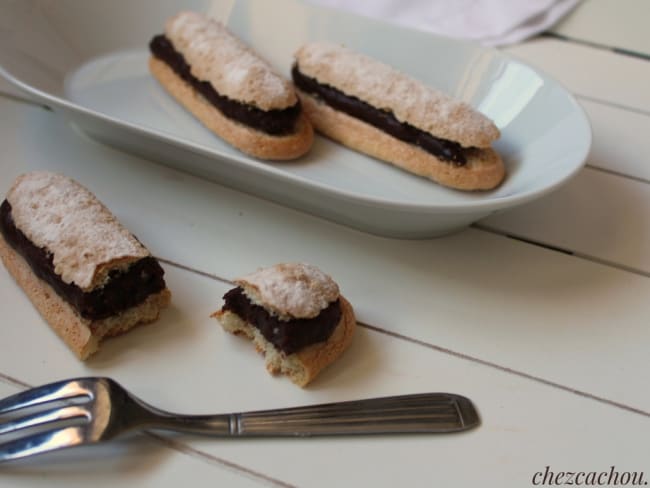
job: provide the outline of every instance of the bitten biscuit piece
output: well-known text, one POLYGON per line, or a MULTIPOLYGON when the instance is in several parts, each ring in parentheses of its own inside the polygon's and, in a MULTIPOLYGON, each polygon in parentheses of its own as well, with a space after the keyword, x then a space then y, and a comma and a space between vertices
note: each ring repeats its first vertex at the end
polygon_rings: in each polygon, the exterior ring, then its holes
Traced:
POLYGON ((491 148, 491 144, 500 137, 500 132, 492 121, 465 103, 453 100, 446 95, 411 78, 387 65, 338 45, 327 43, 311 43, 300 48, 296 53, 292 76, 306 111, 315 128, 326 136, 347 146, 449 187, 464 190, 484 190, 496 187, 505 177, 505 167, 499 155, 491 148))
POLYGON ((286 374, 296 385, 305 386, 324 368, 337 359, 350 344, 356 324, 352 306, 339 292, 338 285, 327 275, 314 266, 300 263, 286 263, 263 269, 235 281, 238 286, 224 295, 225 305, 211 316, 218 319, 226 331, 248 337, 265 356, 267 370, 273 374, 286 374))
POLYGON ((294 159, 306 153, 313 143, 313 129, 305 115, 291 82, 276 74, 270 65, 217 21, 193 12, 181 12, 167 21, 164 34, 155 36, 150 43, 151 56, 149 60, 149 71, 169 93, 208 128, 227 142, 243 152, 262 159, 277 160, 294 159))
POLYGON ((49 172, 34 172, 19 176, 9 191, 0 208, 0 257, 8 270, 50 326, 81 359, 85 359, 98 350, 100 341, 105 337, 121 334, 138 324, 154 321, 162 308, 169 304, 171 295, 163 278, 164 272, 155 258, 111 213, 92 193, 70 178, 49 172))

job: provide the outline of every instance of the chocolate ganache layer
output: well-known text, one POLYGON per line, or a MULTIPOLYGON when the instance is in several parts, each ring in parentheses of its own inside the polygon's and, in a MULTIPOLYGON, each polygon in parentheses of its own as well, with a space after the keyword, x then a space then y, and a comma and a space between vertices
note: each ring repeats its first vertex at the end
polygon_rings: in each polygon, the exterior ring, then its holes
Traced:
POLYGON ((224 296, 225 303, 222 309, 230 311, 258 329, 266 339, 285 354, 292 354, 309 345, 327 340, 331 335, 341 319, 342 312, 339 300, 332 302, 329 306, 322 310, 317 317, 306 319, 295 319, 284 321, 272 315, 261 306, 253 304, 245 294, 240 286, 227 292, 224 296))
POLYGON ((177 51, 169 39, 163 35, 157 35, 151 41, 149 45, 152 55, 164 62, 182 79, 189 84, 225 116, 250 127, 271 135, 286 135, 294 132, 301 112, 301 107, 299 102, 289 108, 265 111, 251 105, 233 100, 218 93, 210 82, 199 80, 191 74, 191 69, 182 54, 177 51))
POLYGON ((292 77, 295 85, 301 90, 321 100, 333 108, 365 122, 404 142, 416 145, 439 159, 450 163, 456 166, 464 166, 467 160, 464 147, 455 142, 438 138, 407 123, 401 122, 391 112, 379 109, 353 96, 347 95, 341 91, 328 85, 319 83, 316 79, 307 76, 300 71, 298 66, 294 65, 292 69, 292 77))
POLYGON ((6 199, 0 207, 0 232, 8 244, 26 260, 36 276, 47 283, 85 319, 97 320, 109 317, 143 302, 150 295, 165 289, 164 272, 156 259, 150 256, 141 259, 131 265, 125 271, 117 270, 110 271, 106 285, 86 293, 73 283, 64 283, 54 270, 53 257, 50 252, 33 244, 21 230, 16 227, 11 212, 11 206, 6 199))

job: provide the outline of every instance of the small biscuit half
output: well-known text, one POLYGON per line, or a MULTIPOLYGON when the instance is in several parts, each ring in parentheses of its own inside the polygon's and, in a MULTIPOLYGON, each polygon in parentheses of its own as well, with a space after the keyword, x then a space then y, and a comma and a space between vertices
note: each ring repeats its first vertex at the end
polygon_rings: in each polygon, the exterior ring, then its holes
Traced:
POLYGON ((338 286, 331 278, 315 267, 301 263, 284 263, 268 268, 264 268, 235 281, 252 306, 262 307, 270 316, 282 322, 289 323, 295 320, 306 320, 315 319, 325 310, 335 304, 340 307, 339 319, 326 339, 306 345, 288 353, 280 349, 265 336, 261 329, 225 305, 211 316, 218 320, 226 331, 252 339, 257 350, 264 355, 267 369, 270 373, 287 375, 295 384, 304 387, 309 383, 326 367, 336 360, 350 345, 357 324, 351 304, 339 292, 338 286))

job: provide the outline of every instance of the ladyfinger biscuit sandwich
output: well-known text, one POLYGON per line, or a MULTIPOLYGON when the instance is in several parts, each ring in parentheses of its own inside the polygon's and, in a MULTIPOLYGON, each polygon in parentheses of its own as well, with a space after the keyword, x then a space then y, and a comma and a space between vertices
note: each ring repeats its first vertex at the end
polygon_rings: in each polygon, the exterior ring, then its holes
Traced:
POLYGON ((164 34, 155 36, 150 43, 149 69, 152 74, 171 95, 209 129, 230 144, 243 152, 262 159, 281 160, 298 158, 309 150, 313 141, 312 127, 305 115, 291 82, 276 74, 270 65, 217 21, 193 12, 181 12, 167 21, 164 34))
POLYGON ((338 286, 330 277, 314 266, 298 263, 287 263, 261 269, 235 281, 238 286, 225 294, 223 308, 211 315, 217 318, 226 331, 247 337, 253 341, 257 349, 265 355, 267 370, 273 374, 286 374, 296 385, 305 386, 324 368, 337 359, 350 344, 356 324, 352 306, 340 293, 338 286))
POLYGON ((0 207, 0 259, 46 321, 80 359, 85 359, 98 350, 99 344, 103 338, 124 333, 138 324, 154 321, 162 308, 169 304, 170 294, 163 278, 164 273, 158 262, 138 240, 122 226, 106 207, 90 192, 72 179, 50 172, 31 172, 17 178, 0 207))
POLYGON ((499 130, 489 119, 466 104, 452 99, 434 88, 428 87, 387 65, 338 45, 327 43, 309 43, 297 51, 292 72, 293 80, 306 111, 316 130, 328 137, 349 147, 451 188, 466 190, 484 190, 496 187, 504 179, 505 169, 500 157, 490 145, 501 136, 499 130))

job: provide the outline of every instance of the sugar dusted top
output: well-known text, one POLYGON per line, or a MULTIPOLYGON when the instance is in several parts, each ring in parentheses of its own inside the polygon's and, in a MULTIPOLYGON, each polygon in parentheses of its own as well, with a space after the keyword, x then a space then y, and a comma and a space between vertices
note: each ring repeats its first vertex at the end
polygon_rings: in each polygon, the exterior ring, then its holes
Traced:
POLYGON ((46 172, 33 172, 19 176, 8 193, 7 197, 15 224, 32 243, 52 253, 55 271, 65 283, 74 283, 85 292, 103 285, 110 268, 125 266, 134 261, 150 255, 149 251, 127 230, 117 220, 112 214, 92 193, 75 181, 62 175, 46 172))
POLYGON ((385 64, 336 44, 320 42, 303 45, 296 53, 296 60, 300 72, 315 79, 320 83, 328 85, 368 103, 376 108, 392 112, 399 121, 408 123, 437 137, 457 142, 466 147, 489 147, 500 135, 499 131, 492 121, 465 103, 452 99, 447 95, 408 76, 385 64))
POLYGON ((339 298, 339 286, 326 274, 314 266, 301 263, 283 263, 270 267, 260 269, 235 281, 243 288, 245 293, 252 302, 262 306, 282 319, 287 320, 294 318, 314 318, 331 303, 339 298))
POLYGON ((219 22, 206 16, 193 12, 184 11, 179 13, 167 21, 164 34, 172 43, 175 49, 181 53, 190 66, 192 74, 200 80, 210 82, 218 93, 231 99, 255 106, 263 110, 282 109, 295 105, 298 101, 292 84, 287 80, 273 71, 272 67, 248 46, 228 31, 226 27, 219 22))

